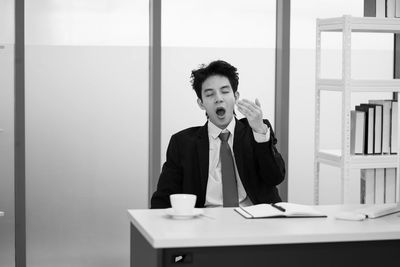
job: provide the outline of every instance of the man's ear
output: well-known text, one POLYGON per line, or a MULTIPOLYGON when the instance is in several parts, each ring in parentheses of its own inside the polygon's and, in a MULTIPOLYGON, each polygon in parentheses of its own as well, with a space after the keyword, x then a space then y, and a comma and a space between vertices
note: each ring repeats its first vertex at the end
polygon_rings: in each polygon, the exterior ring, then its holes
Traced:
POLYGON ((234 94, 236 102, 238 99, 239 101, 239 97, 240 95, 238 91, 237 90, 234 94))
POLYGON ((205 110, 205 108, 203 104, 201 99, 199 98, 198 97, 197 102, 199 106, 202 110, 205 110))

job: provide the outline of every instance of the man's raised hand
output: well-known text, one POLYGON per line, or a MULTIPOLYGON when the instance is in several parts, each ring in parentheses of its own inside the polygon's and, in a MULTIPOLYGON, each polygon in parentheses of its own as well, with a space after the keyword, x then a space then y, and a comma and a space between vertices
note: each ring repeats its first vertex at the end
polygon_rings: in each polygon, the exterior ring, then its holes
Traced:
POLYGON ((249 124, 253 130, 254 131, 258 133, 265 134, 267 131, 267 127, 263 122, 263 116, 261 106, 259 100, 256 98, 254 103, 246 99, 240 100, 237 101, 237 105, 239 112, 241 112, 247 119, 249 123, 249 124))

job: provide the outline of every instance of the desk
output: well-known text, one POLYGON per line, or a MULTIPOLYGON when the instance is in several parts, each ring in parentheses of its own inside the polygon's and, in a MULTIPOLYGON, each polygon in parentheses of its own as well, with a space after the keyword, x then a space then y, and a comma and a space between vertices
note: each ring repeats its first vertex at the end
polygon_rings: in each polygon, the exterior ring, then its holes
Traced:
POLYGON ((265 266, 384 266, 396 266, 391 264, 399 261, 400 249, 400 220, 399 213, 375 219, 370 219, 363 221, 348 221, 336 220, 331 216, 341 210, 352 210, 361 205, 347 205, 345 206, 318 206, 317 208, 328 214, 328 218, 285 218, 263 219, 246 219, 238 214, 231 208, 216 208, 204 209, 207 217, 203 216, 189 220, 174 220, 165 215, 163 210, 128 210, 131 226, 131 267, 192 266, 238 266, 242 267, 265 266), (183 259, 186 263, 174 263, 183 259))

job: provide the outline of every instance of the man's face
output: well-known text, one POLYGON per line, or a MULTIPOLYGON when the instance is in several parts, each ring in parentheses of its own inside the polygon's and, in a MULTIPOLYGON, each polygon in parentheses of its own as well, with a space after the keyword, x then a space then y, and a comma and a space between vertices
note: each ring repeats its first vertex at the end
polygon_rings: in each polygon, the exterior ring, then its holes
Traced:
POLYGON ((218 75, 214 75, 209 77, 203 82, 202 87, 201 93, 202 99, 197 100, 199 105, 201 109, 205 110, 211 122, 221 129, 225 129, 231 121, 233 117, 234 107, 239 95, 237 91, 234 95, 234 93, 228 78, 224 76, 218 75))

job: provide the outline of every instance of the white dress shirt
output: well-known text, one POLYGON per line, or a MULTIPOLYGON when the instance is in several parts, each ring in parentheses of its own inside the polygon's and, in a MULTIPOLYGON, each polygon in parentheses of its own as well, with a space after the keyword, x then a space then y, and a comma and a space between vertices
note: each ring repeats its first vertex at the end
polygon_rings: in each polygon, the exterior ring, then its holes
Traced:
MULTIPOLYGON (((220 156, 220 149, 221 141, 218 135, 222 132, 230 132, 228 143, 231 149, 233 156, 238 190, 239 206, 248 206, 253 204, 248 197, 239 176, 233 151, 234 130, 236 123, 234 117, 226 129, 222 130, 215 125, 210 121, 208 121, 209 150, 209 167, 205 206, 208 207, 223 207, 222 184, 220 156)), ((260 134, 253 131, 254 139, 259 143, 269 141, 270 135, 270 131, 267 127, 267 134, 260 134)))

